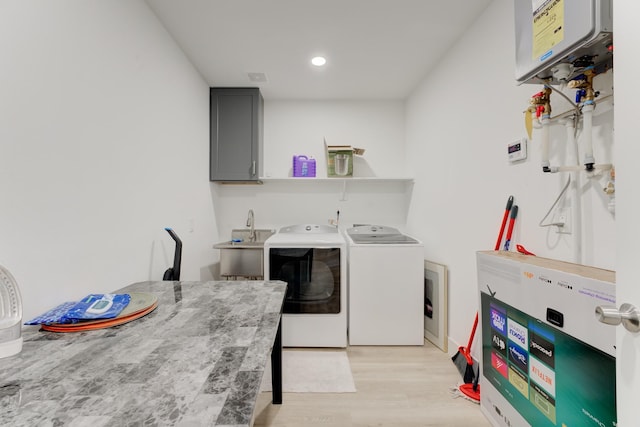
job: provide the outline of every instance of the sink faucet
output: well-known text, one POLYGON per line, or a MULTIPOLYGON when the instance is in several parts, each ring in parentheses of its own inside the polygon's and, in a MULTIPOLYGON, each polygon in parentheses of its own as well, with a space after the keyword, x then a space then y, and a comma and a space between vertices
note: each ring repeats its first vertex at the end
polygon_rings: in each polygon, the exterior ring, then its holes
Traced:
POLYGON ((256 235, 254 227, 254 213, 252 209, 250 209, 248 213, 248 216, 246 226, 250 227, 249 240, 251 242, 255 242, 256 240, 256 235))

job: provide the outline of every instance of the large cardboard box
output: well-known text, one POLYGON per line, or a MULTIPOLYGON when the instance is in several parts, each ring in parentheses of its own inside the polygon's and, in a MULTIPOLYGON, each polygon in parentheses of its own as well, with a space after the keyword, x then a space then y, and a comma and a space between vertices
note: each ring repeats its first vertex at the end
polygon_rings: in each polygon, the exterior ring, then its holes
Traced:
POLYGON ((600 305, 615 305, 615 273, 611 271, 506 251, 485 251, 477 253, 478 284, 480 299, 480 329, 481 333, 480 382, 481 409, 494 426, 512 427, 517 426, 567 426, 616 425, 615 327, 600 323, 595 316, 595 308, 600 305))
POLYGON ((327 158, 327 177, 349 177, 353 176, 353 155, 360 155, 364 154, 365 149, 355 148, 349 145, 328 145, 325 139, 325 147, 327 158))

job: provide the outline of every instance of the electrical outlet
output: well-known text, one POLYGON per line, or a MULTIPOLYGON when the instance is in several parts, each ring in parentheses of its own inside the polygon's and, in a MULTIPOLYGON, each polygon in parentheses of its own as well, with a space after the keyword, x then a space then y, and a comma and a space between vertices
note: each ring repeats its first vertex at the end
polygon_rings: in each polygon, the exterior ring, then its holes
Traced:
POLYGON ((555 227, 557 228, 556 232, 559 234, 571 234, 571 212, 570 208, 561 208, 557 209, 554 215, 553 223, 562 223, 562 226, 558 225, 555 227))

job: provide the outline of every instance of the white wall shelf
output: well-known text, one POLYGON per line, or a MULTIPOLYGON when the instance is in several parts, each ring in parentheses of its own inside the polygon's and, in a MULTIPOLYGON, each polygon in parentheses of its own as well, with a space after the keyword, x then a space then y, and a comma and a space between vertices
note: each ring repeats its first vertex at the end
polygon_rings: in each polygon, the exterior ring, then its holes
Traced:
POLYGON ((266 177, 260 178, 259 182, 266 185, 270 183, 280 183, 288 185, 295 182, 294 186, 303 185, 323 185, 329 183, 335 183, 341 187, 339 197, 340 201, 347 201, 347 187, 351 188, 351 191, 359 191, 360 188, 370 188, 370 184, 376 183, 401 184, 405 184, 404 188, 407 188, 406 184, 413 184, 413 178, 401 177, 347 177, 341 178, 335 177, 331 178, 325 177, 306 178, 296 177, 281 177, 279 178, 266 177), (297 183, 304 182, 300 184, 297 183))
POLYGON ((259 180, 265 183, 272 182, 292 182, 296 181, 317 182, 379 182, 413 182, 413 178, 401 177, 390 178, 386 177, 348 177, 344 178, 312 177, 307 178, 295 177, 281 177, 277 178, 271 177, 263 177, 259 180))

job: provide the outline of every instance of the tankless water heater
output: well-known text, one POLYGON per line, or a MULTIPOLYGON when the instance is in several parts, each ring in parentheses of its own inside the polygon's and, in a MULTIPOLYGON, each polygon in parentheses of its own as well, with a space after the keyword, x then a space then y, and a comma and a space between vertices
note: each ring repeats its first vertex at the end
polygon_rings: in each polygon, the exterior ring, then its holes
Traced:
POLYGON ((569 80, 582 72, 584 68, 591 65, 602 68, 601 72, 612 66, 613 39, 612 32, 612 0, 515 0, 516 74, 517 83, 541 83, 545 81, 554 84, 569 80))

